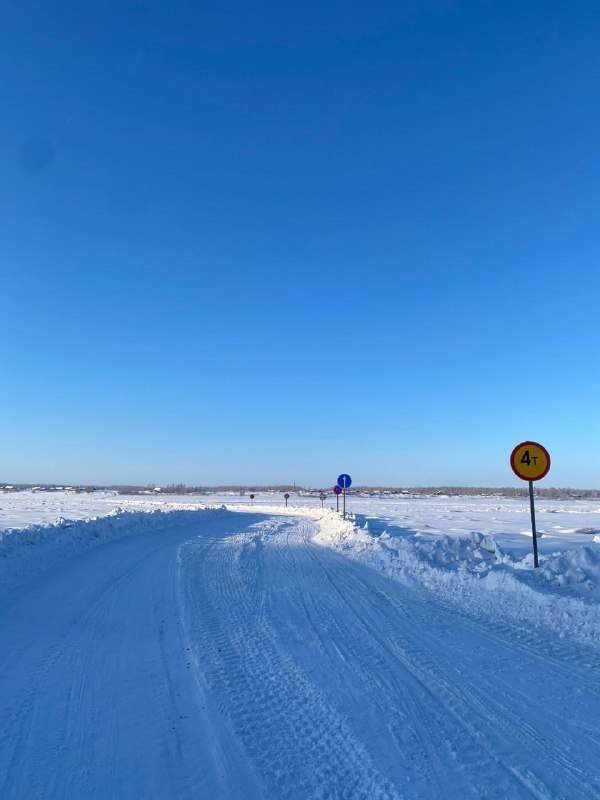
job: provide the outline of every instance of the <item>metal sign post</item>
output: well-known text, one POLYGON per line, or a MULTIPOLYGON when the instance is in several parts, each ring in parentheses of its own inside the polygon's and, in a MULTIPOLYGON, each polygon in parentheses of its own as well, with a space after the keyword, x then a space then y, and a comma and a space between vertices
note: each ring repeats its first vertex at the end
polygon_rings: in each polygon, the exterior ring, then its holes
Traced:
POLYGON ((534 563, 534 567, 538 568, 539 564, 538 559, 537 534, 536 529, 535 510, 533 488, 533 481, 529 480, 529 488, 530 508, 532 528, 533 545, 534 563))
POLYGON ((285 505, 287 509, 288 504, 288 500, 290 496, 288 492, 284 493, 285 505))
POLYGON ((351 486, 352 482, 350 475, 346 474, 342 474, 338 477, 337 482, 338 486, 340 486, 342 490, 343 502, 343 519, 345 519, 346 513, 346 489, 351 486))
POLYGON ((321 493, 319 496, 319 497, 321 501, 322 509, 324 506, 324 501, 326 498, 326 494, 322 492, 321 493))
POLYGON ((513 471, 520 479, 528 481, 532 530, 534 565, 535 569, 539 566, 533 485, 533 482, 545 477, 550 468, 550 456, 546 448, 536 442, 525 441, 515 447, 511 453, 510 462, 513 471))
POLYGON ((250 494, 251 506, 253 503, 253 501, 255 496, 254 494, 250 494))
POLYGON ((336 511, 339 512, 339 497, 342 492, 342 490, 340 486, 337 485, 333 487, 333 493, 335 494, 336 498, 336 511))

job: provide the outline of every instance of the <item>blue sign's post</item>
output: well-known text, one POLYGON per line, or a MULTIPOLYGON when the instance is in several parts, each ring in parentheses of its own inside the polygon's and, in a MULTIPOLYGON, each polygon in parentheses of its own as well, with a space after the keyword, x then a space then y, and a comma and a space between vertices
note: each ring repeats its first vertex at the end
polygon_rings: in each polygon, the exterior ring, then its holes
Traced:
POLYGON ((342 474, 338 477, 337 482, 341 489, 343 494, 343 519, 345 519, 346 509, 346 489, 350 487, 352 483, 351 477, 347 474, 342 474))
POLYGON ((339 497, 342 492, 342 490, 340 486, 336 484, 333 488, 333 493, 335 494, 336 498, 336 511, 339 512, 339 497))

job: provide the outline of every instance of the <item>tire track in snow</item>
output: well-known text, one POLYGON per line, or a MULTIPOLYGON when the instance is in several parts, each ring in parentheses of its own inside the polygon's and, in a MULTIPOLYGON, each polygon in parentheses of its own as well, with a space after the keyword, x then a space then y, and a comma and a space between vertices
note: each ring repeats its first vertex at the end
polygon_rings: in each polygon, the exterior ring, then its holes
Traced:
MULTIPOLYGON (((198 535, 198 529, 177 527, 108 542, 62 564, 53 572, 34 582, 1 606, 0 635, 4 648, 0 665, 0 797, 10 800, 69 800, 143 797, 149 800, 194 800, 199 797, 237 797, 230 788, 247 786, 245 766, 235 743, 221 730, 217 742, 210 742, 210 721, 186 664, 180 624, 180 610, 177 574, 177 553, 180 542, 198 535)), ((200 533, 204 524, 221 528, 241 521, 222 518, 199 520, 200 533)))
POLYGON ((355 561, 313 543, 314 523, 298 517, 240 513, 204 521, 186 531, 173 529, 102 546, 36 585, 27 603, 3 606, 0 629, 7 647, 0 665, 0 797, 13 798, 146 798, 159 800, 309 798, 402 798, 406 800, 590 800, 600 796, 600 741, 593 722, 600 716, 599 657, 584 647, 570 648, 553 637, 454 607, 425 591, 390 580, 355 561))
MULTIPOLYGON (((520 693, 520 676, 512 665, 544 664, 544 652, 550 647, 554 654, 547 667, 555 687, 571 667, 562 650, 536 633, 529 642, 525 631, 515 638, 510 625, 488 632, 483 621, 431 602, 429 595, 391 581, 311 542, 313 531, 310 522, 288 521, 227 543, 231 548, 220 585, 211 587, 213 596, 233 581, 238 591, 237 603, 254 619, 260 647, 280 646, 278 655, 307 678, 344 721, 347 731, 367 749, 378 772, 388 777, 398 793, 405 797, 518 798, 585 800, 597 793, 598 770, 588 758, 582 769, 572 745, 585 733, 584 751, 599 753, 590 729, 574 720, 559 728, 560 710, 546 716, 540 699, 520 693), (482 661, 483 653, 489 662, 501 654, 504 685, 495 684, 491 670, 484 676, 474 673, 482 661), (465 651, 464 666, 458 652, 462 638, 482 654, 465 651), (450 643, 454 652, 445 654, 450 643)), ((236 653, 224 673, 243 657, 244 640, 229 641, 236 653)), ((571 663, 580 669, 580 652, 571 663)))
MULTIPOLYGON (((485 673, 478 675, 478 682, 469 681, 469 671, 457 669, 460 661, 445 661, 443 669, 431 657, 431 647, 426 651, 414 637, 409 649, 393 630, 390 636, 400 657, 410 662, 411 667, 417 675, 425 676, 438 685, 440 692, 456 699, 455 706, 469 704, 477 715, 492 722, 496 729, 506 728, 510 734, 509 739, 521 740, 526 748, 539 750, 540 764, 545 764, 548 759, 560 770, 569 773, 574 786, 580 781, 583 771, 565 746, 564 735, 565 728, 572 728, 574 737, 589 736, 593 744, 598 743, 594 733, 597 729, 593 722, 582 724, 570 719, 541 703, 513 683, 504 682, 511 695, 507 699, 500 686, 485 673), (546 719, 543 731, 533 726, 516 711, 519 697, 523 705, 537 706, 546 719), (468 694, 461 690, 465 686, 469 686, 468 694)), ((501 644, 503 651, 509 654, 489 673, 496 674, 498 670, 525 672, 523 661, 543 664, 561 679, 572 678, 565 664, 554 659, 544 662, 545 647, 541 654, 534 649, 540 644, 539 635, 534 631, 533 642, 528 642, 523 630, 515 648, 509 635, 504 639, 488 630, 482 631, 480 619, 477 633, 496 645, 501 644)), ((444 644, 431 626, 428 635, 432 644, 442 649, 444 644)), ((582 796, 595 791, 595 787, 584 780, 579 787, 582 796)), ((591 683, 586 698, 598 701, 597 685, 591 683)), ((535 672, 527 662, 530 677, 525 685, 530 688, 535 672)), ((571 665, 580 665, 581 657, 578 651, 571 665)), ((506 633, 513 633, 507 625, 506 633)))
MULTIPOLYGON (((471 742, 468 750, 462 752, 462 766, 471 770, 473 783, 479 793, 484 790, 479 777, 487 768, 500 769, 513 776, 534 797, 556 799, 556 785, 566 785, 564 798, 593 797, 599 792, 598 771, 591 781, 588 761, 586 774, 580 766, 580 761, 564 743, 564 728, 571 723, 560 716, 561 725, 552 730, 546 723, 541 731, 538 716, 535 727, 514 710, 514 698, 503 702, 496 686, 489 682, 486 691, 468 670, 461 671, 455 668, 459 662, 442 658, 436 661, 429 655, 437 649, 443 654, 443 642, 435 634, 436 629, 425 616, 428 607, 426 595, 408 606, 417 625, 395 624, 407 619, 407 606, 393 601, 394 611, 399 611, 393 621, 385 622, 377 611, 372 625, 368 617, 372 607, 382 608, 380 603, 358 609, 349 599, 357 596, 357 577, 353 570, 341 569, 332 579, 342 590, 357 618, 366 613, 362 619, 365 629, 384 636, 381 643, 399 663, 408 669, 425 690, 431 692, 434 703, 443 705, 449 714, 439 720, 439 730, 447 729, 447 719, 454 717, 469 735, 471 742), (532 768, 511 765, 515 741, 520 742, 536 766, 537 778, 532 768), (555 766, 550 788, 540 776, 548 771, 548 764, 555 766), (471 759, 465 761, 464 756, 469 750, 471 759)), ((451 622, 456 610, 441 609, 439 603, 430 605, 430 613, 445 614, 451 622)), ((530 648, 525 651, 523 635, 514 647, 516 653, 522 650, 522 658, 530 658, 530 648)), ((490 636, 505 651, 513 647, 511 640, 504 640, 499 636, 490 636)), ((377 581, 371 575, 365 587, 372 595, 377 581)), ((585 728, 574 723, 574 738, 581 734, 585 728)), ((566 670, 564 663, 559 665, 558 673, 559 679, 566 670)), ((472 620, 462 614, 462 623, 472 625, 472 620)), ((400 590, 408 602, 413 593, 400 590)), ((452 731, 446 730, 444 741, 451 740, 452 731)), ((529 712, 532 702, 522 695, 528 701, 523 710, 529 712)), ((516 789, 507 785, 506 790, 510 797, 516 789)), ((588 745, 597 745, 597 739, 590 737, 588 745)), ((347 637, 348 641, 356 641, 359 637, 347 637)), ((538 634, 533 637, 537 644, 538 634)))
MULTIPOLYGON (((383 715, 390 717, 389 728, 399 751, 408 750, 410 754, 405 770, 410 772, 410 761, 422 765, 423 774, 411 777, 411 786, 404 788, 417 796, 421 790, 427 798, 446 798, 450 789, 453 796, 481 798, 482 776, 491 772, 508 797, 514 788, 515 777, 509 769, 497 761, 493 742, 482 740, 463 708, 448 705, 431 681, 427 680, 393 644, 392 632, 380 630, 385 619, 376 620, 372 625, 364 616, 364 610, 351 600, 358 595, 356 583, 365 586, 353 575, 350 581, 344 571, 331 575, 329 566, 323 565, 332 587, 338 595, 342 611, 335 614, 325 611, 323 623, 344 647, 344 659, 358 672, 357 665, 366 665, 370 678, 363 681, 371 696, 375 697, 383 715), (397 721, 389 711, 402 699, 401 716, 397 721), (383 674, 390 676, 388 681, 372 679, 383 674), (415 783, 423 786, 417 790, 415 783), (454 769, 448 769, 454 761, 454 769)), ((401 608, 401 617, 406 621, 411 618, 406 609, 401 608)), ((310 557, 320 561, 317 553, 310 548, 310 557)))
POLYGON ((222 707, 248 752, 255 762, 272 796, 280 798, 351 798, 358 800, 382 800, 399 797, 390 783, 380 776, 372 764, 367 752, 355 738, 343 719, 300 670, 281 645, 272 619, 266 611, 262 536, 276 536, 278 528, 271 525, 258 534, 221 540, 208 549, 201 544, 186 544, 184 559, 189 561, 189 579, 194 584, 187 586, 188 620, 195 621, 189 632, 191 640, 196 642, 198 662, 203 664, 208 685, 221 699, 222 707))
MULTIPOLYGON (((412 795, 422 790, 428 798, 447 797, 447 766, 438 754, 446 746, 436 727, 425 724, 425 718, 414 697, 422 695, 421 687, 416 685, 406 673, 399 682, 397 673, 374 638, 373 631, 365 626, 357 615, 356 610, 340 590, 340 581, 330 573, 330 567, 320 559, 318 551, 308 540, 312 529, 300 525, 293 542, 288 536, 286 547, 280 546, 277 554, 286 561, 285 550, 290 548, 298 554, 294 561, 299 573, 298 587, 311 587, 316 596, 309 601, 301 590, 298 595, 305 607, 310 601, 314 628, 325 632, 317 635, 324 649, 328 649, 327 642, 333 642, 337 655, 335 666, 345 684, 349 676, 363 688, 363 697, 367 697, 375 706, 382 719, 388 719, 387 728, 395 746, 390 748, 390 757, 397 761, 396 773, 401 772, 409 783, 412 795)), ((471 788, 467 782, 461 782, 460 791, 462 797, 469 797, 471 788)))

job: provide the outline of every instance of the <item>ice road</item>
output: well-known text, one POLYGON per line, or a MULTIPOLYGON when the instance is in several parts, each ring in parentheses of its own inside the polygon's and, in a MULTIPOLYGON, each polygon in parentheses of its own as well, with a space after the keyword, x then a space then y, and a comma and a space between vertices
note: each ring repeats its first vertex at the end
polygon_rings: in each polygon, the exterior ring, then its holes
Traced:
POLYGON ((193 521, 106 541, 65 559, 15 588, 0 600, 0 796, 3 800, 84 799, 343 798, 507 799, 586 800, 600 797, 600 660, 597 650, 515 622, 502 622, 390 579, 313 541, 319 521, 304 515, 240 512, 202 515, 193 521))

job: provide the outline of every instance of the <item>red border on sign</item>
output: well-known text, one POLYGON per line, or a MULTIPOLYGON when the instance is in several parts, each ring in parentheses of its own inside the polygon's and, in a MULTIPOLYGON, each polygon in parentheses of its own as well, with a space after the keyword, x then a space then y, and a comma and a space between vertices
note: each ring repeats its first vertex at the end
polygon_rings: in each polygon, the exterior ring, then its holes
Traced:
POLYGON ((527 440, 517 445, 513 450, 510 457, 510 464, 513 471, 520 479, 528 481, 537 481, 545 477, 549 471, 551 463, 550 455, 546 448, 537 442, 527 440), (517 450, 527 445, 534 445, 544 452, 547 459, 547 466, 544 472, 540 475, 538 477, 532 478, 525 476, 519 473, 515 465, 515 457, 517 450))

